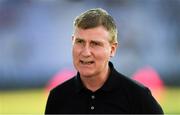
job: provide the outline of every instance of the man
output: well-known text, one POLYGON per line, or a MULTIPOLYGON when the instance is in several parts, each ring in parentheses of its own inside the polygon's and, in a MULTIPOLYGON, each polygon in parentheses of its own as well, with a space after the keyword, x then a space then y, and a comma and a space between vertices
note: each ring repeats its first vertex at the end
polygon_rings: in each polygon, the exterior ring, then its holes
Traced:
POLYGON ((164 114, 160 106, 153 97, 149 89, 144 86, 139 84, 132 80, 117 72, 113 65, 109 59, 115 55, 118 43, 117 38, 117 29, 114 21, 112 17, 104 10, 100 8, 92 9, 85 12, 76 18, 74 24, 74 32, 72 37, 73 45, 72 52, 74 65, 77 71, 77 75, 53 89, 50 93, 48 99, 46 107, 45 114, 49 114, 68 113, 153 113, 164 114))

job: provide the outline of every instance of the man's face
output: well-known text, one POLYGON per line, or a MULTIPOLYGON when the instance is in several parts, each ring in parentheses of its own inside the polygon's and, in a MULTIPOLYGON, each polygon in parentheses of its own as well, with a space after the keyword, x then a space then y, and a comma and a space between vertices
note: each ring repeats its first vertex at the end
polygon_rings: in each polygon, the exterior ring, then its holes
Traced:
POLYGON ((101 75, 107 71, 108 69, 108 62, 110 58, 110 57, 114 55, 117 47, 117 45, 116 43, 112 44, 110 44, 108 39, 109 39, 110 36, 108 31, 103 27, 102 26, 98 26, 98 27, 88 29, 84 29, 76 28, 73 37, 72 35, 73 43, 73 47, 72 51, 73 57, 73 62, 75 67, 79 72, 81 76, 86 77, 91 77, 101 75))

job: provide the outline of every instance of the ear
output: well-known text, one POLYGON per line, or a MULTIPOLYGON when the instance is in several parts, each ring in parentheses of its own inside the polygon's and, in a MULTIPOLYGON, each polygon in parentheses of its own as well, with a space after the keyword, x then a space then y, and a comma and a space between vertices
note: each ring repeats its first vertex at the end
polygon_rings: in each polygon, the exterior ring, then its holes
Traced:
POLYGON ((74 44, 74 39, 75 41, 74 35, 72 35, 72 44, 74 44))
POLYGON ((111 52, 110 57, 112 57, 116 54, 117 46, 118 48, 118 43, 112 43, 111 46, 111 52))

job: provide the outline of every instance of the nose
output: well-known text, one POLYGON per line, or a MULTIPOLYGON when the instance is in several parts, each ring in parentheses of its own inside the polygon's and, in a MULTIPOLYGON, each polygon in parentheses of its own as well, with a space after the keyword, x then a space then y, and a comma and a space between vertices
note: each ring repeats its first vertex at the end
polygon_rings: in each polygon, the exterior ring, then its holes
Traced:
POLYGON ((89 46, 87 44, 85 47, 84 46, 81 53, 83 55, 81 56, 88 57, 91 55, 91 50, 89 46))

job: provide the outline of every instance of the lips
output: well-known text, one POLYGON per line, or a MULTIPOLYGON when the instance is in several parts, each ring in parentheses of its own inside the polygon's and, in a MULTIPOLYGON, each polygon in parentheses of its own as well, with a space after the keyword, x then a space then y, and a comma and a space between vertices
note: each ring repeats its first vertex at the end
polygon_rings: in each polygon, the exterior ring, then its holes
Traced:
POLYGON ((90 61, 80 60, 80 63, 84 65, 89 65, 94 63, 94 61, 90 61))

